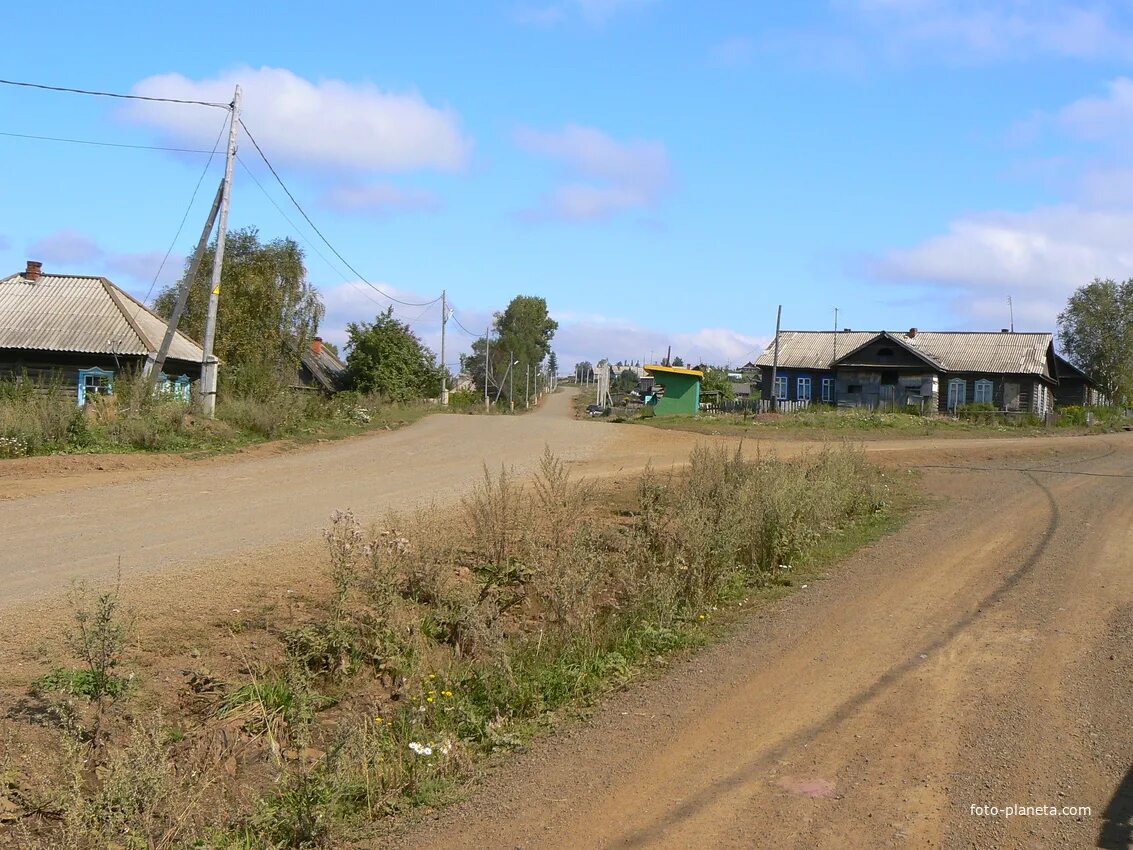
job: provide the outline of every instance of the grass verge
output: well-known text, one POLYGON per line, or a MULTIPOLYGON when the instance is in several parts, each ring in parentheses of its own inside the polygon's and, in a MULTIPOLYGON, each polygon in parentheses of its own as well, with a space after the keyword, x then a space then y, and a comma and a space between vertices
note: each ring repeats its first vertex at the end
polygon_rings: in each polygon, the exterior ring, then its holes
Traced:
POLYGON ((717 638, 751 606, 778 598, 900 521, 908 505, 901 486, 852 449, 821 450, 797 461, 698 448, 686 473, 662 475, 647 471, 625 492, 601 492, 594 483, 573 480, 559 460, 548 454, 533 481, 490 472, 455 515, 425 511, 365 528, 349 513, 336 515, 326 533, 328 554, 321 595, 300 615, 249 618, 231 632, 226 652, 201 647, 180 687, 141 672, 137 686, 95 707, 74 689, 10 718, 0 761, 0 812, 14 812, 0 839, 18 847, 322 847, 363 838, 376 822, 447 800, 462 788, 484 758, 523 746, 566 715, 578 713, 671 655, 717 638), (221 656, 233 658, 223 675, 221 656))

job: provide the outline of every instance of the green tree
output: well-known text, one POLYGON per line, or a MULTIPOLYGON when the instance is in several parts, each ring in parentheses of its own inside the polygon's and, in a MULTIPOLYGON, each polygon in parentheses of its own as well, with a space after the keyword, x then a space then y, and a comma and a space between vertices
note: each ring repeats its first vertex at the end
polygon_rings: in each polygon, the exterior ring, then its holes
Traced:
POLYGON ((618 393, 627 393, 636 388, 638 383, 638 376, 635 370, 628 368, 624 368, 617 376, 612 383, 611 391, 618 393))
POLYGON ((1060 347, 1065 357, 1096 380, 1101 390, 1116 402, 1127 404, 1133 396, 1133 279, 1118 283, 1112 280, 1095 280, 1079 288, 1070 296, 1066 308, 1058 315, 1058 331, 1060 347))
POLYGON ((672 358, 671 366, 679 368, 684 368, 684 363, 683 359, 679 356, 672 358))
POLYGON ((583 361, 576 364, 574 374, 579 382, 594 381, 594 371, 592 363, 588 361, 583 361))
POLYGON ((704 377, 701 384, 702 393, 719 393, 722 400, 733 400, 735 396, 734 388, 726 369, 714 367, 703 367, 704 377))
MULTIPOLYGON (((219 375, 220 388, 224 393, 265 397, 293 381, 300 351, 304 350, 325 313, 321 298, 307 278, 303 252, 294 240, 284 238, 262 243, 257 228, 247 228, 227 234, 213 353, 222 360, 219 375)), ((216 246, 214 241, 207 249, 191 287, 186 310, 180 325, 181 330, 198 341, 203 339, 209 295, 210 276, 216 246)), ((157 314, 168 318, 176 301, 177 284, 162 290, 153 305, 157 314)))
POLYGON ((358 392, 375 393, 388 400, 401 402, 438 396, 440 392, 441 368, 435 365, 434 353, 424 346, 408 324, 393 317, 393 308, 391 307, 370 322, 350 323, 347 327, 348 338, 347 351, 348 382, 358 392))
POLYGON ((506 309, 494 317, 494 327, 497 337, 491 340, 486 375, 485 370, 485 338, 481 337, 473 342, 470 354, 461 358, 463 370, 469 374, 479 392, 483 393, 486 380, 491 398, 508 399, 511 381, 505 380, 510 361, 519 361, 513 368, 516 400, 522 400, 524 391, 524 382, 529 369, 533 380, 543 361, 550 353, 550 345, 558 325, 548 314, 546 302, 542 297, 520 295, 513 298, 506 309))
POLYGON ((554 351, 550 351, 547 356, 547 372, 552 378, 557 377, 558 371, 558 364, 557 357, 554 351))

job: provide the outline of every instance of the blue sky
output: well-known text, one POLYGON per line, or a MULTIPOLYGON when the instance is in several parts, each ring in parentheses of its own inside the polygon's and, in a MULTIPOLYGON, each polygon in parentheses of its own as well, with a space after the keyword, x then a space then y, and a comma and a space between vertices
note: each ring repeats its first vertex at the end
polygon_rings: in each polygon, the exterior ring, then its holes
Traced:
MULTIPOLYGON (((737 363, 752 357, 773 331, 776 304, 790 328, 839 326, 861 328, 997 329, 1007 325, 1007 295, 1014 299, 1016 328, 1049 330, 1069 291, 1096 276, 1133 277, 1133 72, 1133 4, 1031 0, 832 0, 779 4, 645 0, 534 0, 527 2, 335 3, 279 13, 277 3, 201 4, 173 9, 151 3, 18 5, 6 11, 9 50, 0 77, 65 86, 226 101, 237 81, 245 88, 245 120, 302 204, 339 251, 369 280, 409 301, 427 300, 447 288, 461 323, 476 332, 516 293, 544 295, 561 326, 556 345, 562 361, 658 357, 668 345, 687 359, 737 363)), ((15 271, 37 258, 50 270, 104 274, 145 296, 203 170, 205 155, 81 146, 1 135, 0 269, 15 271)), ((225 114, 202 107, 155 106, 0 86, 0 132, 210 150, 225 114)), ((256 225, 266 237, 294 236, 308 247, 308 270, 329 305, 324 335, 339 342, 346 321, 371 318, 387 302, 358 282, 313 235, 242 139, 240 157, 296 226, 292 226, 238 165, 230 227, 256 225)), ((158 285, 175 277, 198 232, 222 167, 215 158, 158 285)), ((435 348, 440 308, 397 308, 435 348)), ((471 341, 451 323, 449 362, 471 341)))

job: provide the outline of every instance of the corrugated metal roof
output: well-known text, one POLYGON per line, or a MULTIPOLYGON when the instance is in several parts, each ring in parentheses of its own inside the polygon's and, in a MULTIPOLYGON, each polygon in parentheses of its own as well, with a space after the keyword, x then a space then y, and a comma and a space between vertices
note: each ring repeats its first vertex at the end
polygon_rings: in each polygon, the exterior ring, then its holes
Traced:
POLYGON ((644 370, 649 373, 661 373, 678 374, 703 378, 705 374, 701 371, 687 368, 658 365, 644 365, 644 370))
MULTIPOLYGON (((42 274, 34 283, 18 273, 0 281, 0 348, 5 348, 144 356, 156 353, 165 332, 166 323, 125 292, 105 278, 94 276, 42 274)), ((204 355, 201 347, 179 331, 174 337, 168 356, 172 359, 200 363, 204 355)))
MULTIPOLYGON (((779 365, 790 368, 829 368, 837 350, 839 356, 855 349, 877 336, 877 331, 862 332, 846 331, 836 333, 832 331, 780 331, 780 346, 779 365)), ((755 361, 756 366, 773 366, 775 343, 772 342, 755 361)))
MULTIPOLYGON (((935 362, 945 371, 1034 374, 1049 375, 1047 356, 1052 344, 1052 335, 1048 333, 956 332, 918 331, 913 338, 904 332, 889 332, 889 336, 935 362)), ((780 334, 781 346, 779 365, 791 368, 829 368, 834 358, 835 338, 839 359, 879 336, 882 332, 787 331, 780 334)), ((771 366, 775 347, 773 342, 757 359, 756 365, 771 366)))

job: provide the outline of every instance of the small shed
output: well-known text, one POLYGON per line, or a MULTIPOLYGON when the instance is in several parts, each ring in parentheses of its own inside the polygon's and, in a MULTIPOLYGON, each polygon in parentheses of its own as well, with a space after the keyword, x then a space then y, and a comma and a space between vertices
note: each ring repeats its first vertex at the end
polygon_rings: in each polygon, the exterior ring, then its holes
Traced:
POLYGON ((656 416, 680 414, 694 414, 699 411, 701 383, 704 376, 703 371, 684 368, 660 365, 646 365, 645 370, 655 381, 652 394, 646 398, 646 403, 652 406, 656 416))

